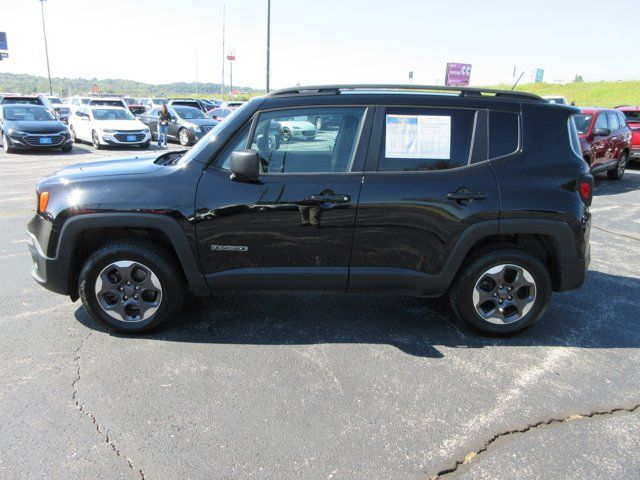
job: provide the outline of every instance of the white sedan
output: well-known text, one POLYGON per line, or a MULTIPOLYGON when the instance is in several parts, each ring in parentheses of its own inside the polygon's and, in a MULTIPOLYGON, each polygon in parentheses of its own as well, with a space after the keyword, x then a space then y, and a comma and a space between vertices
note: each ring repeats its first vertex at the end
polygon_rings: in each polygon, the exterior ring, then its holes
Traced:
POLYGON ((292 120, 278 120, 280 131, 284 140, 287 141, 291 139, 301 139, 314 140, 317 134, 317 129, 315 125, 308 121, 291 119, 292 120))
POLYGON ((84 141, 91 142, 97 150, 109 145, 135 145, 145 148, 149 147, 151 140, 149 128, 139 120, 135 118, 128 109, 108 106, 84 106, 74 111, 69 120, 69 129, 75 142, 84 141))

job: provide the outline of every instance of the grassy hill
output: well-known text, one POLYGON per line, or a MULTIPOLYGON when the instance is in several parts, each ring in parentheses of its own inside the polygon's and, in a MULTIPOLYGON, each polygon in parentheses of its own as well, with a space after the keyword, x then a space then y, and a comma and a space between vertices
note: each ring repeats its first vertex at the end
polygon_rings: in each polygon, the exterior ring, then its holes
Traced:
MULTIPOLYGON (((577 106, 587 106, 614 107, 620 105, 640 105, 640 81, 617 81, 615 82, 575 82, 567 84, 552 84, 544 83, 519 85, 516 90, 529 92, 540 95, 558 95, 566 97, 568 102, 575 101, 577 106)), ((511 85, 498 85, 491 88, 511 89, 511 85)))
MULTIPOLYGON (((97 85, 101 93, 126 94, 138 97, 163 95, 167 97, 176 96, 191 96, 195 91, 195 83, 180 82, 165 84, 151 84, 121 79, 112 79, 52 78, 52 85, 54 93, 62 96, 66 96, 91 92, 93 85, 97 85)), ((41 92, 48 92, 48 81, 46 77, 24 74, 0 73, 0 92, 14 92, 26 94, 31 94, 41 92)), ((198 83, 198 91, 201 96, 219 96, 220 84, 214 83, 198 83)), ((257 91, 251 88, 234 86, 234 90, 237 89, 244 93, 252 93, 257 91)))

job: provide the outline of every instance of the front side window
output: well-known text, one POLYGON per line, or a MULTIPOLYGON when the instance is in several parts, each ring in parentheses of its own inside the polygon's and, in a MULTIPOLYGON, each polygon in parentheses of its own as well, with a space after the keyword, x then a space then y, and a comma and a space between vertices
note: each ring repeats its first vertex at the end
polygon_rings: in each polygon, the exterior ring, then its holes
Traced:
POLYGON ((577 114, 572 117, 573 118, 576 129, 579 134, 586 134, 593 119, 593 115, 581 114, 577 114))
POLYGON ((594 129, 605 128, 609 128, 607 122, 606 114, 604 113, 600 113, 596 119, 595 126, 594 124, 594 129))
POLYGON ((354 158, 365 110, 364 108, 337 108, 317 108, 282 110, 263 113, 259 115, 251 141, 250 148, 259 153, 263 173, 340 173, 349 171, 354 158), (326 128, 318 129, 315 122, 317 118, 330 119, 330 123, 325 122, 326 128))
POLYGON ((406 171, 411 172, 449 169, 467 165, 469 160, 476 110, 464 110, 429 108, 419 109, 393 108, 386 111, 382 145, 378 167, 378 171, 406 171))
POLYGON ((612 131, 618 130, 620 127, 618 117, 616 113, 612 112, 607 112, 608 120, 610 127, 612 131))

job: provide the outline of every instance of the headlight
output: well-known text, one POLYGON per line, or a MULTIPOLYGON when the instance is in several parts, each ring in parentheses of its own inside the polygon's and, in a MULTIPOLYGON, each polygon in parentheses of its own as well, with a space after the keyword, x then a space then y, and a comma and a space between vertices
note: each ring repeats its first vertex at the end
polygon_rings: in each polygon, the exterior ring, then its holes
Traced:
POLYGON ((115 133, 115 130, 111 129, 102 129, 103 133, 115 133))
POLYGON ((143 131, 145 134, 150 132, 150 129, 149 128, 145 128, 144 130, 143 128, 143 131))
POLYGON ((16 135, 21 136, 28 135, 28 133, 11 128, 8 129, 8 134, 12 135, 16 135))
POLYGON ((193 127, 193 128, 196 133, 200 133, 201 132, 201 128, 200 127, 196 125, 196 126, 193 127))

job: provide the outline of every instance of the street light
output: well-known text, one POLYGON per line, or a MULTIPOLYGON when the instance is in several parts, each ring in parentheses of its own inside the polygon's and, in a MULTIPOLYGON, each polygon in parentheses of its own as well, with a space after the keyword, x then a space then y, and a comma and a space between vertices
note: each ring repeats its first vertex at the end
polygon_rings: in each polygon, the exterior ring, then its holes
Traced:
POLYGON ((211 50, 214 48, 209 48, 201 50, 198 50, 196 47, 195 54, 195 91, 196 97, 198 94, 198 57, 200 53, 203 53, 211 50))
POLYGON ((44 8, 44 0, 39 0, 41 4, 42 23, 43 29, 45 49, 47 68, 48 75, 49 91, 50 95, 53 95, 52 91, 52 87, 50 71, 49 59, 48 52, 47 39, 45 23, 44 8))
POLYGON ((271 4, 271 0, 267 0, 267 47, 266 52, 267 56, 266 61, 266 92, 268 93, 270 89, 270 20, 271 4))

